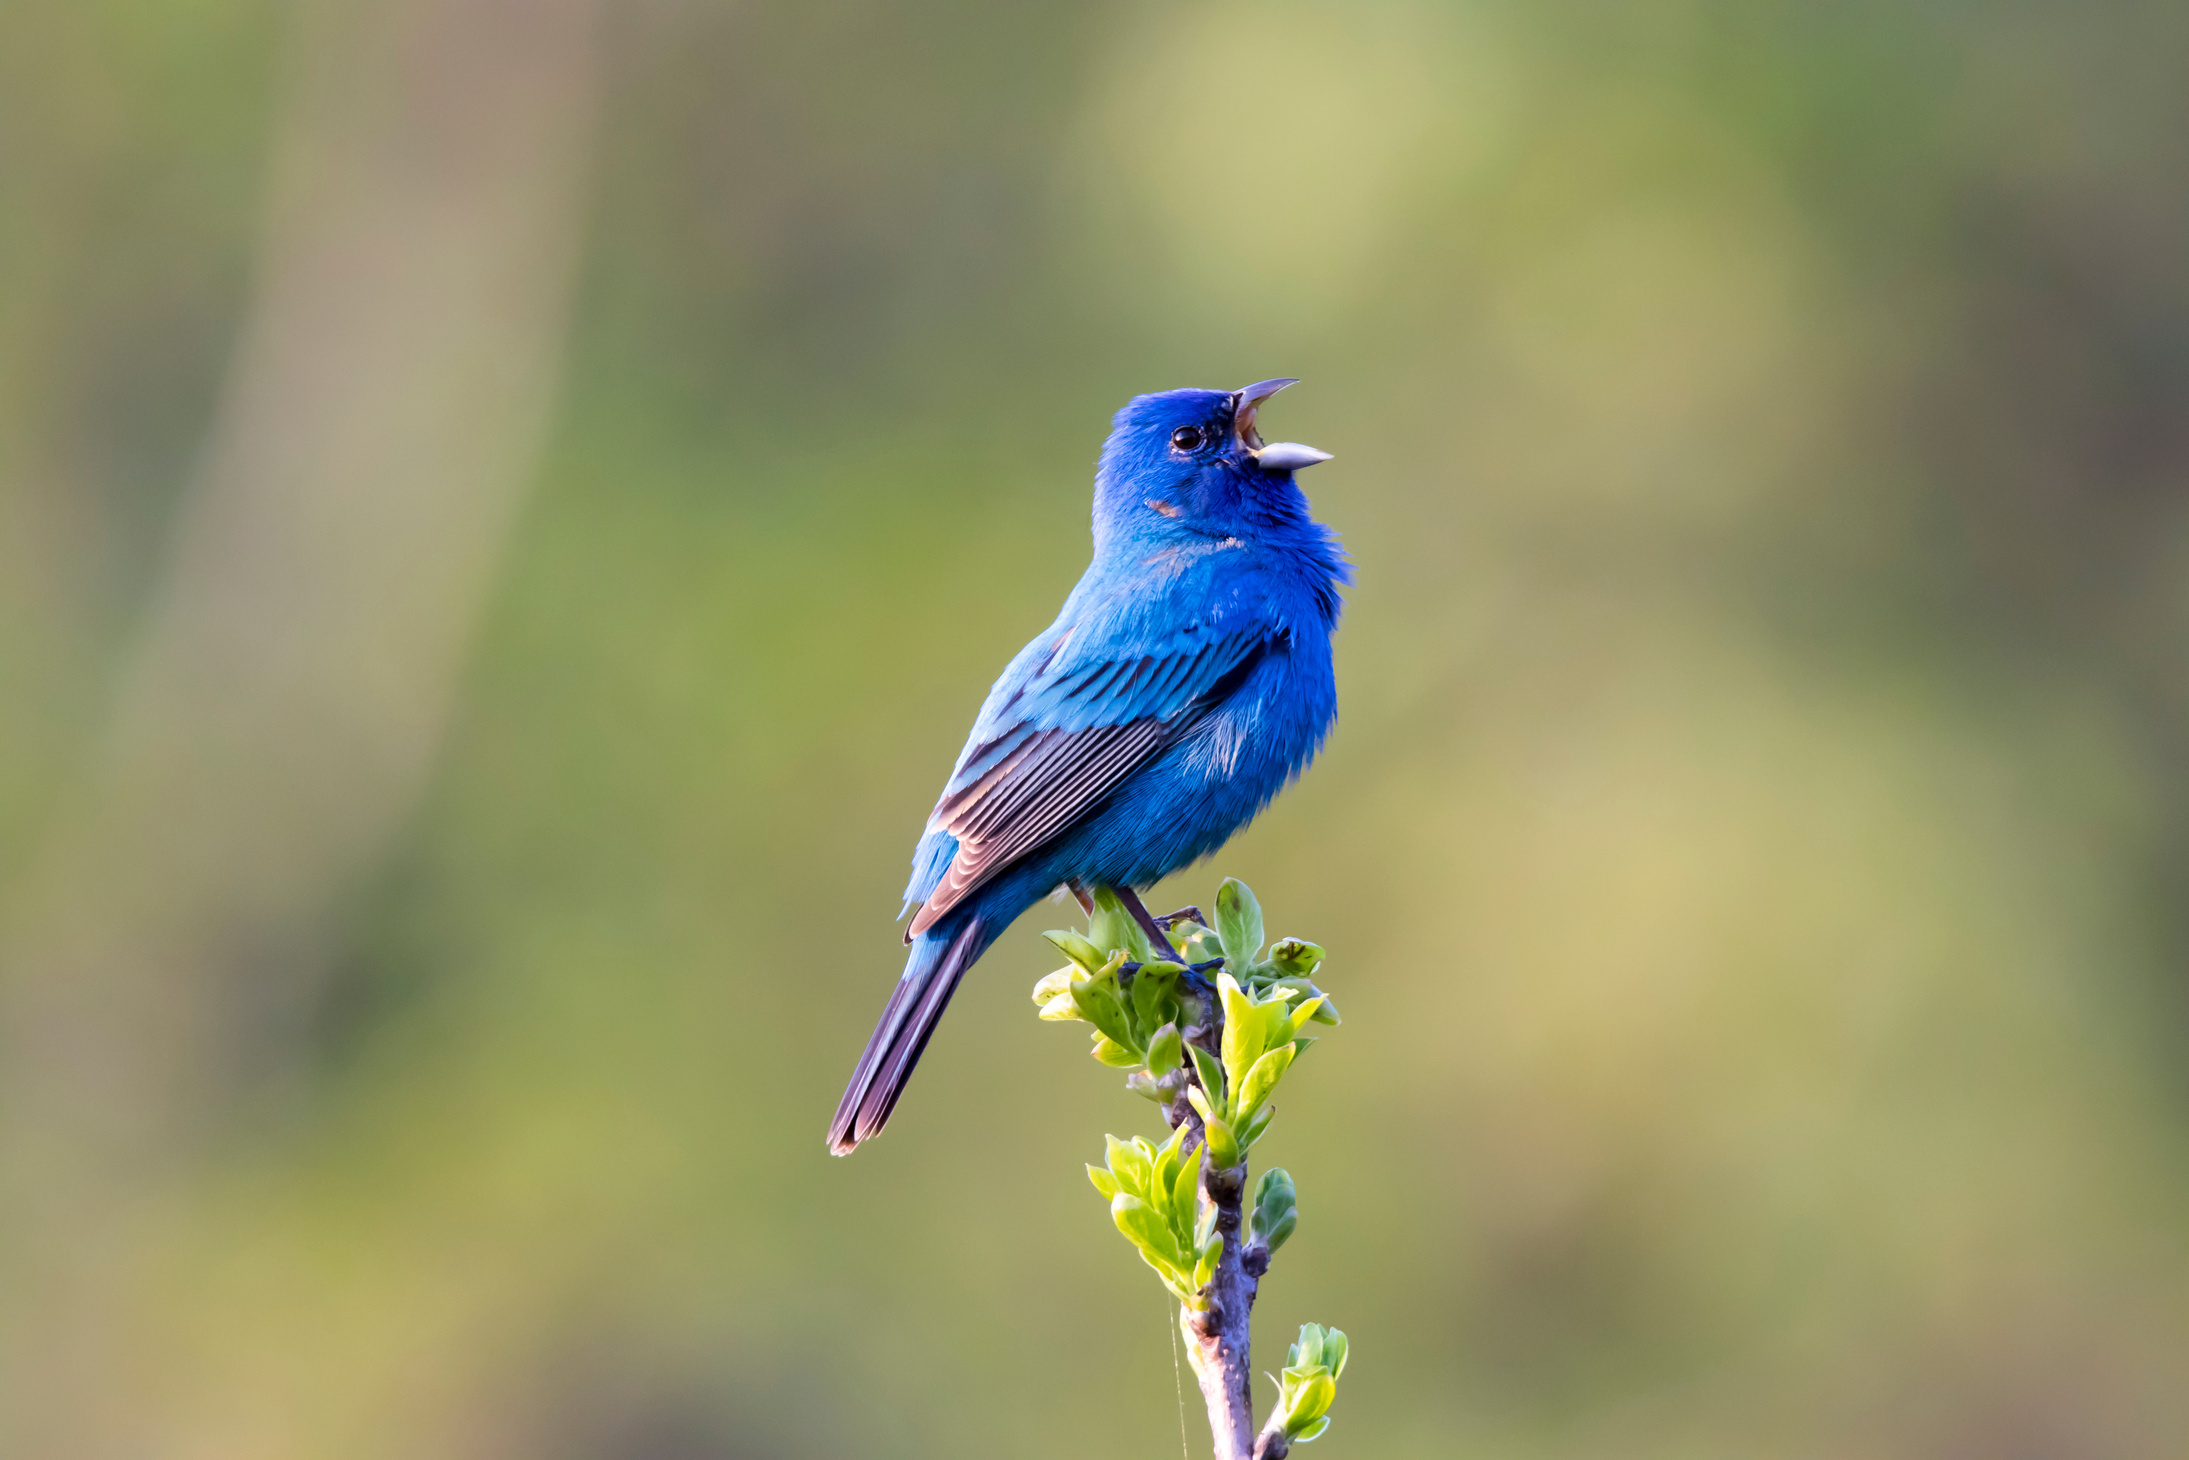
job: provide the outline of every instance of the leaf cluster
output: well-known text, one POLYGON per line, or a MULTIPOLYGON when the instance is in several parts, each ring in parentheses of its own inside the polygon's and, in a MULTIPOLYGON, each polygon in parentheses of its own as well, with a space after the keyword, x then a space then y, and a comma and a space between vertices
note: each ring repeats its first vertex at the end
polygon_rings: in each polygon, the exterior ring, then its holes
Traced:
MULTIPOLYGON (((1273 1093, 1315 1039, 1306 1029, 1341 1022, 1327 994, 1312 981, 1325 953, 1304 939, 1282 938, 1263 953, 1265 927, 1261 907, 1245 884, 1228 879, 1218 891, 1213 927, 1180 917, 1159 949, 1110 889, 1097 889, 1087 931, 1055 930, 1045 935, 1070 961, 1034 985, 1042 1019, 1087 1023, 1095 1060, 1125 1071, 1128 1088, 1165 1106, 1174 1129, 1165 1143, 1107 1136, 1105 1165, 1086 1167, 1092 1184, 1109 1200, 1112 1221, 1188 1313, 1206 1313, 1227 1237, 1217 1230, 1219 1186, 1225 1202, 1239 1203, 1248 1153, 1274 1118, 1273 1093), (1203 1140, 1191 1143, 1188 1106, 1197 1118, 1203 1140)), ((1346 1354, 1345 1335, 1309 1324, 1291 1350, 1269 1427, 1293 1443, 1311 1440, 1324 1432, 1346 1354)), ((1247 1272, 1258 1276, 1298 1226, 1297 1193, 1291 1174, 1273 1167, 1261 1176, 1237 1234, 1247 1272)))
POLYGON ((1349 1357, 1349 1345, 1344 1332, 1310 1323, 1302 1326, 1298 1340, 1289 1348, 1287 1366, 1276 1379, 1281 1391, 1270 1424, 1293 1443, 1307 1443, 1320 1436, 1329 1425, 1328 1412, 1336 1397, 1337 1382, 1349 1357))
POLYGON ((1263 960, 1264 920, 1258 903, 1246 885, 1229 878, 1218 892, 1215 928, 1183 919, 1170 929, 1169 946, 1159 952, 1110 889, 1098 889, 1088 931, 1050 930, 1045 935, 1071 962, 1037 982, 1032 993, 1044 1020, 1088 1022, 1094 1059, 1127 1072, 1127 1087, 1160 1104, 1186 1093, 1210 1128, 1218 1166, 1234 1166, 1266 1128, 1273 1111, 1267 1100, 1293 1059, 1315 1041, 1299 1031, 1309 1022, 1335 1027, 1340 1021, 1329 999, 1310 978, 1323 959, 1323 949, 1300 938, 1281 939, 1263 960), (1213 965, 1220 969, 1213 989, 1199 974, 1213 965), (1224 1030, 1220 1047, 1208 1035, 1219 1024, 1224 1030))
POLYGON ((1205 1292, 1222 1254, 1224 1237, 1213 1230, 1216 1213, 1212 1205, 1196 1221, 1197 1199, 1204 1147, 1196 1146, 1190 1154, 1181 1154, 1186 1128, 1180 1127, 1160 1149, 1141 1136, 1128 1141, 1107 1137, 1107 1167, 1088 1165, 1087 1172, 1096 1189, 1109 1198, 1113 1222, 1183 1305, 1198 1312, 1207 1308, 1205 1292))

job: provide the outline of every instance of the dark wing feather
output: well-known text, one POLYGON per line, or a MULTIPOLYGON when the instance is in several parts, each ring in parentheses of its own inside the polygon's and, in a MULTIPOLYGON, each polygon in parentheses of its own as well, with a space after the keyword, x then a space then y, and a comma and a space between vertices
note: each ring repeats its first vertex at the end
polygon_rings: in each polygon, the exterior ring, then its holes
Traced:
POLYGON ((1244 634, 1159 655, 1134 655, 1072 668, 1029 699, 1031 705, 1080 708, 1095 700, 1120 718, 1072 728, 1021 720, 968 749, 957 776, 929 820, 929 833, 948 832, 957 849, 908 929, 909 942, 998 873, 1066 829, 1235 689, 1268 646, 1263 635, 1244 634))
POLYGON ((993 875, 1075 820, 1157 749, 1166 740, 1166 722, 1145 717, 1122 725, 1103 725, 1080 731, 1043 730, 1030 737, 1021 751, 939 806, 931 825, 949 832, 958 839, 958 852, 911 925, 907 937, 918 935, 993 875))

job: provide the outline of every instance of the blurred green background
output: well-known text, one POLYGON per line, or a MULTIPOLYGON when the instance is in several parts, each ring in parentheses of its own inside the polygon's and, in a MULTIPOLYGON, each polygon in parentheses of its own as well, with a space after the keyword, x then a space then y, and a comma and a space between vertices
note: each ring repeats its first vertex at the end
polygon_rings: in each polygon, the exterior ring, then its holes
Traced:
POLYGON ((0 1323, 9 1456, 754 1459, 1164 1455, 1180 1442, 1164 1304, 1078 1169, 1152 1114, 1026 1001, 1061 910, 1032 912, 969 979, 886 1138, 846 1162, 823 1155, 824 1121, 902 957, 893 916, 913 840, 984 689, 1084 565, 1090 467, 1111 411, 1137 391, 1301 375, 1267 428, 1337 454, 1305 483, 1360 567, 1338 644, 1342 723, 1308 778, 1219 856, 1152 894, 1165 907, 1246 878, 1281 932, 1320 940, 1348 1025, 1301 1068, 1263 1154, 1298 1174, 1303 1219, 1261 1302, 1263 1356, 1303 1319, 1344 1326, 1357 1355, 1322 1455, 2007 1460, 2189 1454, 2189 88, 2189 10, 2177 4, 1412 3, 720 4, 697 0, 23 0, 0 8, 0 1323))

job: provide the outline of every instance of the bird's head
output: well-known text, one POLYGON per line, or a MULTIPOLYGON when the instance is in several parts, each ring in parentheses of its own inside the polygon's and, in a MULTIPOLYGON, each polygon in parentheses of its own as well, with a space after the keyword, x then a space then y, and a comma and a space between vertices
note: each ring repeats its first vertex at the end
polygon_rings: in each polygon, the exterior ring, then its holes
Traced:
POLYGON ((1296 470, 1330 459, 1327 453, 1292 442, 1265 444, 1256 426, 1262 403, 1296 381, 1280 377, 1233 391, 1179 389, 1136 397, 1117 413, 1097 467, 1094 526, 1098 544, 1110 538, 1159 538, 1185 533, 1218 537, 1258 537, 1312 529, 1306 499, 1293 481, 1296 470))

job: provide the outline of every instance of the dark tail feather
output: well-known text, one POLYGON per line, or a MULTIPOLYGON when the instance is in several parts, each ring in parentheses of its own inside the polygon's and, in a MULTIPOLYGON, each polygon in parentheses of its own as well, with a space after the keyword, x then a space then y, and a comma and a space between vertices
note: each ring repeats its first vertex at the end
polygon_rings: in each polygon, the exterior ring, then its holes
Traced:
POLYGON ((906 968, 860 1058, 831 1124, 828 1144, 834 1153, 842 1156, 881 1131, 965 971, 991 941, 982 920, 971 917, 953 931, 938 928, 915 939, 906 968))

